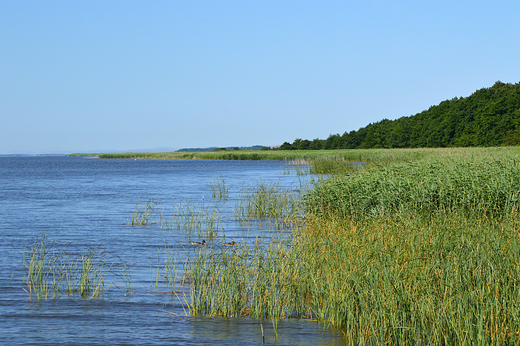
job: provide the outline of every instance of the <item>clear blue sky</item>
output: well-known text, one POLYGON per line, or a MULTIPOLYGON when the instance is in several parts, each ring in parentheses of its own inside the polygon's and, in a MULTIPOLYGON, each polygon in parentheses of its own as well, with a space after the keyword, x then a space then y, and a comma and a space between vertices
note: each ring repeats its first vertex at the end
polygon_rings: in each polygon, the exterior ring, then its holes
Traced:
POLYGON ((446 99, 468 95, 499 80, 506 83, 520 83, 520 1, 280 1, 92 1, 46 1, 0 0, 0 154, 84 152, 88 151, 223 146, 273 145, 296 139, 326 138, 331 134, 354 130, 385 118, 392 119, 415 114, 446 99))

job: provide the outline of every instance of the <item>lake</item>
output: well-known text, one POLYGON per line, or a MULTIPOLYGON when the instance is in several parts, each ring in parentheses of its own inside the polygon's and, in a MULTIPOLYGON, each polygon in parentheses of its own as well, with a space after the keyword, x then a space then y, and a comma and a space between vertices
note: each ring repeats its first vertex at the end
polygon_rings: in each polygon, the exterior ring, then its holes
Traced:
POLYGON ((281 320, 278 325, 278 338, 276 342, 271 321, 259 319, 192 316, 187 308, 191 284, 185 278, 184 266, 199 248, 191 243, 206 240, 209 246, 221 246, 224 241, 252 242, 256 239, 267 242, 273 234, 278 234, 282 231, 271 229, 263 223, 244 223, 236 221, 234 212, 242 190, 261 182, 298 190, 309 184, 309 177, 298 176, 284 161, 146 160, 105 160, 82 157, 50 156, 1 156, 0 161, 0 267, 0 340, 5 344, 80 344, 235 345, 262 345, 262 328, 266 344, 285 345, 341 345, 345 342, 340 332, 328 329, 316 322, 293 319, 281 320), (27 273, 23 266, 24 254, 43 236, 58 249, 66 249, 69 254, 78 255, 87 248, 103 251, 109 269, 105 279, 106 291, 98 297, 62 292, 39 300, 24 279, 27 273), (157 204, 151 223, 131 226, 131 216, 137 205, 143 206, 151 199, 157 204), (177 227, 186 209, 200 216, 202 221, 189 232, 177 227), (174 254, 174 280, 164 280, 163 265, 167 254, 174 254), (215 186, 223 182, 226 187, 227 198, 214 198, 215 186), (209 212, 216 216, 212 237, 208 238, 207 229, 209 212), (124 266, 126 277, 120 276, 124 266))

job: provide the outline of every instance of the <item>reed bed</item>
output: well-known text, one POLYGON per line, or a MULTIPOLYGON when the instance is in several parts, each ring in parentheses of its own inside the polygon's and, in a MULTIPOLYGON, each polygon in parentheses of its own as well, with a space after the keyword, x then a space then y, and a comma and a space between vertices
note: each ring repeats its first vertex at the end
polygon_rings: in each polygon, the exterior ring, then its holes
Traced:
MULTIPOLYGON (((230 248, 206 248, 201 250, 190 268, 193 284, 190 307, 193 314, 232 316, 247 316, 276 319, 294 317, 321 321, 344 332, 347 344, 412 344, 487 345, 520 344, 520 161, 515 148, 481 150, 438 150, 433 154, 428 150, 417 150, 408 162, 400 156, 386 165, 372 164, 322 182, 304 196, 305 216, 288 238, 274 240, 266 246, 244 244, 230 248)), ((268 186, 250 192, 251 207, 243 207, 239 215, 247 215, 246 209, 265 217, 277 217, 277 213, 264 212, 262 197, 273 193, 268 186)))
MULTIPOLYGON (((301 152, 293 151, 257 151, 242 150, 238 151, 228 151, 206 152, 181 152, 159 153, 125 153, 101 154, 97 157, 104 159, 115 158, 149 159, 188 159, 225 160, 299 160, 303 157, 301 152)), ((310 156, 319 156, 318 151, 313 154, 309 153, 310 156)))
POLYGON ((409 160, 411 159, 415 160, 436 153, 444 149, 369 149, 343 150, 297 150, 285 151, 281 150, 253 151, 244 150, 236 151, 196 152, 142 153, 125 153, 99 154, 98 157, 103 159, 116 158, 141 159, 195 159, 218 160, 279 160, 295 162, 308 162, 311 160, 322 158, 331 158, 335 160, 340 160, 362 162, 376 162, 383 164, 401 159, 409 160))
POLYGON ((518 258, 520 247, 518 215, 511 215, 507 220, 485 219, 480 224, 459 218, 439 214, 421 218, 411 215, 358 222, 335 220, 314 219, 298 232, 292 242, 250 247, 245 245, 213 252, 204 248, 190 269, 194 278, 191 299, 191 313, 195 314, 234 317, 246 316, 277 319, 293 317, 322 321, 343 331, 349 344, 482 344, 516 344, 520 337, 520 290, 518 258))
POLYGON ((31 299, 34 295, 37 299, 55 298, 63 293, 70 295, 77 293, 83 297, 95 298, 105 294, 113 283, 105 284, 106 275, 110 272, 118 276, 125 282, 126 290, 130 289, 130 277, 125 264, 116 258, 110 263, 105 252, 100 246, 90 246, 84 249, 78 254, 69 250, 70 244, 61 244, 50 240, 45 236, 39 236, 31 247, 24 251, 23 260, 24 282, 27 286, 27 291, 31 299))
POLYGON ((360 170, 367 163, 363 162, 359 162, 347 161, 340 157, 335 157, 324 157, 312 159, 310 162, 309 173, 312 174, 327 174, 332 176, 343 175, 354 173, 360 170))
POLYGON ((358 218, 390 215, 400 212, 432 212, 441 211, 456 213, 497 216, 518 208, 520 200, 520 157, 496 158, 486 158, 446 157, 442 159, 432 158, 409 164, 396 164, 376 170, 363 170, 353 176, 343 177, 323 182, 316 189, 306 196, 308 212, 315 214, 332 213, 337 216, 358 218))

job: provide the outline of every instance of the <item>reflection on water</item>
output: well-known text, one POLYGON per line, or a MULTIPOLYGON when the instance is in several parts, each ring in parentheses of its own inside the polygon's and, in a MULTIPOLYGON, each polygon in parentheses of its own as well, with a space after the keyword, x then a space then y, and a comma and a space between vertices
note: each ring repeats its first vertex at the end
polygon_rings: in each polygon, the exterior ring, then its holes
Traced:
POLYGON ((96 160, 73 157, 0 157, 0 208, 2 215, 0 226, 0 338, 4 344, 91 344, 246 345, 262 345, 262 327, 266 344, 287 345, 341 345, 344 341, 340 332, 329 330, 314 322, 290 319, 278 322, 278 338, 277 342, 271 321, 248 318, 229 318, 190 316, 187 307, 190 290, 189 282, 184 274, 184 267, 199 247, 190 243, 206 239, 208 247, 222 247, 223 243, 233 241, 252 244, 256 241, 267 241, 273 236, 280 236, 280 232, 265 224, 236 222, 233 212, 241 191, 246 187, 260 182, 280 184, 297 190, 302 188, 304 177, 288 174, 283 162, 255 161, 116 160, 96 160), (101 245, 110 259, 122 261, 130 268, 130 292, 114 266, 107 274, 107 281, 112 283, 104 297, 97 299, 83 298, 77 295, 60 294, 57 299, 31 300, 22 281, 22 259, 25 248, 32 245, 38 236, 43 234, 59 243, 68 244, 70 252, 77 254, 90 245, 101 245), (161 200, 160 210, 164 217, 179 217, 179 205, 189 203, 200 209, 214 210, 217 205, 219 226, 211 239, 196 229, 190 233, 177 229, 177 225, 166 229, 158 218, 152 223, 142 226, 131 226, 126 223, 139 197, 143 201, 152 198, 161 200), (223 180, 227 183, 224 198, 216 199, 211 190, 223 180), (167 279, 174 277, 173 286, 167 279))

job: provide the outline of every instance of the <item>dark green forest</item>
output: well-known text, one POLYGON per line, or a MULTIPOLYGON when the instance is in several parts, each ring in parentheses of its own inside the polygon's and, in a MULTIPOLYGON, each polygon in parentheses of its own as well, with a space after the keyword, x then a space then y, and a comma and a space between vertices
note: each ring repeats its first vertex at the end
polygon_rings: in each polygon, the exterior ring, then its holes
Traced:
POLYGON ((326 139, 303 140, 299 138, 292 143, 285 142, 279 149, 286 150, 296 150, 394 148, 443 147, 496 146, 507 146, 520 145, 520 83, 512 84, 498 81, 491 87, 478 90, 468 97, 454 97, 413 116, 404 116, 395 120, 384 119, 355 131, 346 132, 342 134, 332 134, 326 139))

